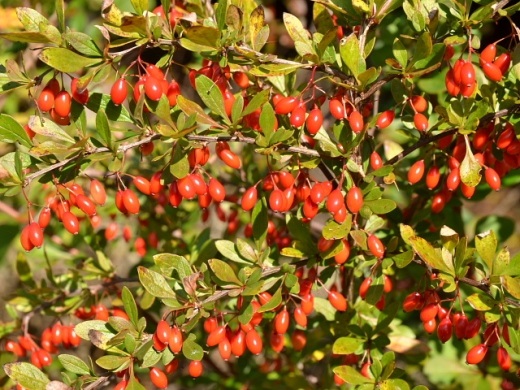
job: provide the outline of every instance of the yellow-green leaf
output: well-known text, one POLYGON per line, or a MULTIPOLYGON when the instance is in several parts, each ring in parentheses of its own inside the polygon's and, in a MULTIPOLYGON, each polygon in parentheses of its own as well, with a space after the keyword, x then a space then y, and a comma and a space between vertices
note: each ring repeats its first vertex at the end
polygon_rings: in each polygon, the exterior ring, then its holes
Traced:
POLYGON ((480 170, 481 172, 481 165, 476 159, 471 150, 471 146, 467 135, 463 135, 466 143, 466 153, 464 158, 460 166, 460 173, 461 181, 466 185, 470 187, 475 187, 480 183, 481 179, 480 170))

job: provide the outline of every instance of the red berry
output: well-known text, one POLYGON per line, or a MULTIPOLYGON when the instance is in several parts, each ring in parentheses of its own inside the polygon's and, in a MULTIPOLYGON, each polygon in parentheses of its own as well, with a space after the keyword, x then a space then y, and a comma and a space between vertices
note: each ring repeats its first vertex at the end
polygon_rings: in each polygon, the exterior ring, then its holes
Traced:
POLYGON ((353 132, 357 134, 361 132, 363 130, 364 124, 364 120, 362 115, 359 111, 355 110, 349 115, 348 120, 349 124, 353 132))
POLYGON ((343 195, 340 189, 335 189, 337 190, 334 190, 329 194, 327 198, 326 207, 329 212, 333 214, 339 210, 340 208, 344 207, 344 200, 343 195))
POLYGON ((96 204, 100 205, 104 205, 107 197, 105 189, 102 183, 96 179, 93 179, 90 183, 90 195, 96 204))
POLYGON ((450 171, 450 172, 446 180, 446 187, 447 187, 449 191, 453 191, 457 189, 460 183, 460 175, 459 168, 455 168, 450 171))
POLYGON ((414 124, 417 129, 422 132, 424 132, 427 130, 429 126, 428 119, 424 114, 420 113, 416 113, 414 116, 414 124))
POLYGON ((460 84, 467 86, 475 84, 476 80, 476 75, 474 67, 472 63, 468 61, 464 63, 460 70, 460 84))
POLYGON ((385 253, 385 247, 384 245, 378 237, 373 234, 370 234, 368 238, 367 243, 369 250, 375 257, 379 258, 383 258, 385 253))
POLYGON ((72 102, 70 94, 66 91, 61 91, 55 98, 54 103, 54 107, 55 113, 61 117, 66 117, 70 114, 71 108, 71 104, 72 102))
POLYGON ((246 334, 246 345, 249 350, 252 354, 257 355, 261 353, 263 349, 263 346, 262 339, 258 333, 255 329, 250 329, 246 334))
POLYGON ((166 374, 161 370, 156 367, 154 367, 149 371, 149 376, 151 381, 154 386, 160 389, 166 389, 168 386, 168 380, 166 374))
POLYGON ((221 356, 223 360, 228 361, 231 356, 232 351, 231 350, 231 346, 230 342, 227 337, 223 339, 218 346, 218 349, 221 356))
POLYGON ((453 329, 453 325, 451 319, 447 316, 441 320, 437 328, 437 333, 439 340, 443 343, 447 342, 451 337, 452 335, 453 329))
POLYGON ((418 95, 415 95, 411 97, 410 103, 414 109, 414 112, 422 113, 422 112, 426 111, 428 107, 428 103, 426 99, 422 96, 418 95))
POLYGON ((412 185, 415 184, 421 180, 424 174, 425 167, 424 160, 420 160, 416 162, 410 167, 410 168, 408 172, 408 180, 412 185))
POLYGON ((496 191, 500 190, 501 186, 501 181, 500 177, 496 171, 492 168, 487 168, 485 171, 485 179, 487 183, 492 189, 496 191))
POLYGON ((497 49, 495 43, 492 43, 487 46, 483 50, 480 55, 480 59, 483 60, 487 62, 492 62, 495 60, 497 49))
POLYGON ((145 82, 144 83, 144 91, 147 97, 151 100, 155 101, 159 101, 163 93, 162 89, 161 82, 160 80, 153 77, 147 77, 145 82))
POLYGON ((116 80, 111 89, 111 94, 110 92, 112 102, 116 105, 120 105, 121 104, 126 100, 128 93, 128 86, 126 80, 123 78, 119 78, 121 79, 116 80))
POLYGON ((66 230, 70 232, 72 234, 78 234, 79 230, 79 222, 76 216, 70 212, 66 211, 68 212, 64 212, 61 216, 62 221, 66 230))
POLYGON ((505 75, 507 72, 509 68, 511 61, 511 57, 510 53, 506 52, 502 53, 499 57, 495 59, 494 64, 495 65, 499 68, 502 74, 505 75))
POLYGON ((50 89, 44 88, 46 89, 43 89, 39 96, 37 100, 37 105, 39 109, 43 112, 47 112, 51 110, 54 106, 54 99, 55 101, 54 95, 50 89))
POLYGON ((426 184, 427 186, 430 190, 436 188, 440 180, 440 172, 439 168, 435 165, 433 165, 429 170, 426 176, 426 184))
POLYGON ((302 351, 305 346, 307 342, 307 338, 305 333, 301 330, 297 329, 292 333, 291 338, 291 340, 293 347, 295 351, 302 351))
POLYGON ((32 222, 27 226, 28 234, 28 238, 33 246, 39 248, 43 243, 44 238, 43 233, 43 231, 40 225, 36 222, 32 222))
POLYGON ((240 169, 242 165, 242 163, 240 157, 229 149, 225 149, 218 153, 218 156, 225 164, 234 169, 240 169))
POLYGON ((380 155, 375 151, 373 151, 370 156, 370 165, 373 170, 377 170, 383 167, 383 161, 380 155))
POLYGON ((157 326, 155 333, 159 341, 164 344, 167 344, 170 334, 170 325, 164 320, 160 320, 157 326))
POLYGON ((170 333, 168 341, 168 346, 172 353, 179 353, 182 349, 183 342, 183 338, 181 330, 176 326, 173 326, 170 331, 170 333))
POLYGON ((337 291, 330 291, 328 295, 328 299, 331 304, 336 310, 341 311, 346 311, 348 306, 347 302, 345 298, 342 294, 337 291))
POLYGON ((437 316, 438 310, 438 304, 434 302, 427 305, 421 310, 420 317, 421 321, 425 322, 429 321, 437 316))
POLYGON ((123 191, 122 198, 123 204, 128 213, 134 214, 138 214, 140 209, 140 203, 138 198, 136 194, 130 189, 127 189, 123 191))
POLYGON ((334 98, 329 101, 329 110, 331 114, 335 119, 340 120, 344 119, 345 117, 345 109, 343 103, 338 98, 334 98))
POLYGON ((246 73, 240 71, 238 72, 234 72, 233 75, 233 79, 238 86, 243 89, 247 89, 250 85, 250 81, 246 73))
POLYGON ((498 82, 502 79, 503 75, 500 69, 496 64, 482 60, 481 60, 480 64, 484 73, 490 80, 498 82))
POLYGON ((472 348, 467 352, 466 359, 467 364, 477 364, 481 362, 484 358, 488 350, 488 346, 484 344, 478 344, 472 348))
POLYGON ((92 216, 96 214, 96 207, 94 202, 89 198, 83 194, 78 194, 76 197, 75 202, 77 207, 84 212, 87 216, 92 216))
POLYGON ((247 335, 241 330, 237 330, 231 339, 231 351, 234 356, 239 357, 243 355, 245 353, 246 349, 245 336, 247 335))
POLYGON ((504 347, 500 346, 497 350, 497 360, 499 365, 501 369, 505 371, 509 371, 512 365, 512 360, 508 352, 504 347))
POLYGON ((85 88, 81 91, 78 90, 78 85, 79 79, 77 78, 72 78, 71 83, 71 90, 72 98, 78 102, 79 103, 83 105, 87 104, 87 103, 89 99, 89 92, 87 88, 85 88))
POLYGON ((377 120, 376 125, 378 128, 383 129, 389 126, 393 121, 395 117, 395 112, 392 110, 389 110, 382 112, 379 116, 377 120))
POLYGON ((288 311, 284 309, 278 313, 275 317, 274 322, 275 331, 279 334, 284 334, 287 332, 289 325, 290 321, 290 317, 288 311))
POLYGON ((304 313, 302 308, 301 307, 297 307, 294 309, 294 313, 293 313, 296 324, 304 328, 308 327, 307 326, 307 315, 304 313))
POLYGON ((365 299, 369 289, 372 283, 372 278, 370 277, 366 278, 365 278, 361 284, 359 290, 359 296, 363 299, 365 299))
POLYGON ((351 213, 356 214, 360 211, 363 205, 364 201, 363 195, 361 189, 358 187, 354 186, 347 192, 346 199, 346 204, 351 213))
POLYGON ((147 179, 141 176, 135 176, 133 180, 133 182, 137 189, 141 192, 146 195, 150 195, 150 181, 147 179))
POLYGON ((226 193, 224 186, 216 179, 215 178, 211 178, 208 185, 208 191, 211 197, 216 203, 220 203, 221 202, 225 199, 226 193))
POLYGON ((275 105, 275 112, 280 115, 284 115, 288 114, 294 110, 298 104, 298 100, 296 97, 290 96, 288 97, 282 97, 275 105))
POLYGON ((210 347, 214 346, 221 343, 225 338, 226 336, 226 326, 219 326, 210 332, 207 339, 207 345, 210 347))
POLYGON ((334 259, 337 264, 343 264, 347 261, 350 256, 351 247, 349 242, 346 239, 342 239, 342 241, 343 249, 338 253, 334 256, 334 259))
POLYGON ((200 377, 202 375, 203 371, 203 366, 201 361, 193 360, 189 363, 188 369, 189 375, 194 378, 200 377))
POLYGON ((304 105, 300 105, 295 108, 291 113, 290 118, 290 124, 294 127, 300 127, 305 123, 306 117, 306 109, 304 105))
POLYGON ((313 108, 315 109, 311 110, 306 120, 306 127, 308 132, 312 135, 314 135, 318 132, 322 125, 323 121, 323 115, 320 108, 313 108))
POLYGON ((44 207, 41 211, 38 219, 38 223, 42 229, 43 229, 49 225, 51 217, 51 211, 49 207, 44 207))

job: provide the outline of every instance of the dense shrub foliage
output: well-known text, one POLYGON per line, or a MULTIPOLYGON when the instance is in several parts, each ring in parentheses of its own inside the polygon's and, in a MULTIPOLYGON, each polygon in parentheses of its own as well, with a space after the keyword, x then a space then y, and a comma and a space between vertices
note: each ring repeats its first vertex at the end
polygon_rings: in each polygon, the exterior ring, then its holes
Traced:
POLYGON ((3 388, 30 389, 165 388, 174 383, 183 388, 283 389, 423 389, 427 388, 512 389, 520 387, 520 258, 503 245, 514 231, 514 220, 492 214, 477 220, 467 209, 489 209, 489 195, 500 190, 518 197, 520 157, 519 91, 520 67, 519 30, 512 19, 520 5, 501 1, 331 0, 272 2, 249 0, 164 0, 153 6, 146 0, 87 2, 58 0, 28 7, 3 8, 4 63, 1 69, 0 164, 3 254, 19 286, 6 297, 6 314, 0 325, 3 388))

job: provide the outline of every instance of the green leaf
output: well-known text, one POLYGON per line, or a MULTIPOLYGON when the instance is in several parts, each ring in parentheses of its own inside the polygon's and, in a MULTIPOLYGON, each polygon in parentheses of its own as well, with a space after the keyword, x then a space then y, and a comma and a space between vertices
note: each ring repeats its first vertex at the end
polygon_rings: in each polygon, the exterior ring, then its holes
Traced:
POLYGON ((520 279, 511 277, 512 276, 503 276, 503 285, 508 292, 515 298, 520 300, 520 279))
POLYGON ((236 241, 236 247, 241 257, 254 263, 258 260, 258 255, 254 248, 244 239, 242 238, 237 238, 236 241))
POLYGON ((177 178, 181 179, 185 177, 189 174, 190 168, 188 159, 188 155, 180 147, 176 147, 173 154, 171 163, 169 168, 172 175, 177 178))
POLYGON ((357 351, 360 346, 364 344, 364 340, 350 337, 340 337, 334 342, 333 347, 332 353, 337 354, 344 355, 353 353, 357 351))
POLYGON ((341 41, 340 46, 340 55, 343 62, 356 78, 358 78, 358 75, 366 71, 366 64, 359 47, 359 40, 355 34, 351 34, 345 39, 341 41))
POLYGON ((238 253, 234 243, 232 241, 224 240, 218 240, 214 242, 218 251, 226 258, 232 261, 237 263, 246 264, 250 265, 251 263, 242 258, 238 253))
POLYGON ((176 294, 168 284, 165 278, 160 274, 154 271, 148 269, 142 266, 138 266, 138 271, 139 279, 144 288, 152 295, 158 298, 176 298, 176 294))
POLYGON ((193 274, 193 272, 191 269, 190 264, 185 257, 173 254, 165 253, 159 254, 153 256, 154 261, 160 269, 162 274, 167 276, 171 276, 174 270, 176 271, 179 276, 180 280, 183 280, 184 278, 193 274))
POLYGON ((66 370, 75 374, 82 375, 90 375, 90 370, 87 364, 80 359, 76 356, 68 354, 58 354, 58 359, 62 365, 66 370))
POLYGON ((222 126, 208 115, 204 111, 204 109, 196 103, 185 98, 181 94, 177 98, 177 106, 188 116, 195 115, 198 124, 207 125, 218 128, 222 128, 222 126))
POLYGON ((482 293, 475 293, 471 295, 466 299, 469 304, 476 310, 481 311, 487 311, 492 309, 496 304, 496 303, 489 295, 482 293))
POLYGON ((198 344, 194 341, 195 337, 192 332, 184 342, 182 348, 182 352, 185 357, 189 360, 195 360, 199 361, 203 359, 204 353, 203 348, 198 344))
POLYGON ((406 67, 408 60, 408 54, 406 48, 403 44, 399 39, 400 38, 396 38, 393 43, 392 51, 393 51, 394 56, 404 70, 406 67))
POLYGON ((73 32, 71 31, 64 34, 63 36, 67 43, 80 53, 86 56, 95 57, 102 56, 103 52, 98 48, 96 44, 90 36, 84 33, 80 32, 73 32))
POLYGON ((111 133, 109 125, 107 116, 104 110, 102 109, 97 112, 96 119, 96 129, 104 144, 106 146, 111 149, 112 145, 111 133))
POLYGON ((506 272, 509 268, 510 262, 510 254, 508 249, 507 248, 503 248, 496 256, 493 262, 491 275, 495 275, 500 276, 504 274, 506 274, 506 272))
POLYGON ((217 25, 220 31, 225 30, 226 24, 227 9, 228 3, 227 5, 227 0, 219 0, 217 4, 215 15, 217 21, 217 25))
POLYGON ((411 251, 407 251, 403 252, 391 257, 391 258, 395 263, 398 268, 403 268, 410 264, 413 259, 414 255, 413 251, 409 250, 411 251))
POLYGON ((22 145, 30 148, 33 144, 24 129, 15 119, 8 115, 4 114, 0 114, 0 142, 20 142, 22 145))
POLYGON ((144 12, 148 10, 149 3, 148 0, 131 0, 131 3, 134 9, 138 15, 142 15, 144 12))
POLYGON ((219 41, 221 36, 221 31, 215 27, 199 26, 192 26, 185 31, 185 37, 180 40, 181 45, 187 49, 193 51, 192 49, 196 49, 195 51, 207 52, 208 51, 214 51, 220 47, 219 41))
POLYGON ((40 32, 29 32, 23 31, 25 32, 15 32, 3 33, 5 32, 0 33, 0 38, 2 38, 13 42, 36 43, 53 43, 52 39, 47 35, 40 32))
POLYGON ((402 379, 389 379, 382 381, 379 385, 379 389, 382 390, 409 390, 410 388, 409 384, 405 381, 402 379))
POLYGON ((340 224, 332 219, 327 222, 323 228, 322 234, 325 239, 332 240, 336 240, 341 239, 347 237, 351 229, 352 225, 352 215, 348 214, 344 222, 340 224))
POLYGON ((101 357, 96 360, 96 364, 100 367, 107 370, 111 371, 115 371, 122 367, 129 365, 131 357, 127 356, 106 355, 101 357))
POLYGON ((125 388, 125 390, 146 390, 146 388, 142 385, 140 383, 133 375, 128 382, 128 383, 125 388))
POLYGON ((422 260, 431 267, 438 270, 443 271, 451 275, 454 273, 453 266, 448 267, 443 260, 440 251, 436 250, 429 242, 422 238, 417 236, 414 236, 409 239, 411 245, 413 249, 422 260))
POLYGON ((304 57, 307 55, 316 55, 312 42, 309 31, 304 28, 300 20, 295 16, 289 13, 283 13, 283 20, 288 33, 295 43, 296 50, 300 56, 304 57))
POLYGON ((481 172, 481 166, 474 156, 471 150, 471 146, 467 135, 463 135, 466 143, 466 153, 464 158, 460 166, 460 173, 461 181, 466 185, 470 187, 475 187, 480 183, 481 179, 480 170, 481 172))
POLYGON ((275 129, 275 124, 276 118, 274 110, 271 104, 267 103, 263 105, 259 120, 259 125, 262 130, 265 137, 269 140, 272 134, 275 129))
POLYGON ((46 388, 46 386, 50 381, 44 373, 35 366, 29 363, 23 362, 19 362, 15 363, 10 363, 3 366, 4 370, 7 375, 14 381, 22 386, 28 390, 41 390, 46 388))
POLYGON ((76 141, 58 125, 53 121, 49 119, 44 119, 43 125, 39 117, 35 116, 31 116, 29 119, 29 127, 36 133, 47 137, 66 142, 73 143, 76 141))
POLYGON ((490 271, 492 270, 495 257, 496 250, 498 245, 496 236, 492 230, 485 231, 487 232, 479 234, 475 237, 475 244, 477 252, 484 261, 490 271))
POLYGON ((333 372, 346 382, 353 385, 361 385, 367 383, 374 383, 374 380, 365 377, 358 371, 354 367, 348 366, 338 366, 333 369, 333 372))
POLYGON ((271 299, 258 309, 258 312, 267 312, 272 310, 276 308, 282 303, 282 299, 281 288, 278 288, 271 298, 271 299))
POLYGON ((220 280, 226 282, 236 285, 240 286, 242 284, 231 267, 223 261, 218 259, 209 259, 208 263, 211 269, 220 280))
POLYGON ((100 111, 100 110, 104 110, 108 119, 112 121, 127 122, 133 123, 132 119, 126 108, 122 105, 117 106, 113 104, 110 95, 103 94, 99 93, 92 93, 89 97, 86 107, 90 110, 96 113, 100 111))
POLYGON ((218 115, 223 118, 226 123, 230 124, 229 118, 226 112, 224 102, 224 98, 218 86, 211 79, 204 75, 198 75, 195 81, 196 87, 197 92, 201 99, 210 110, 218 115))
POLYGON ((70 50, 64 48, 52 47, 43 50, 39 56, 40 60, 58 71, 68 73, 74 73, 82 71, 84 68, 99 64, 101 65, 102 59, 85 57, 70 50))
POLYGON ((241 115, 243 117, 254 112, 255 111, 259 108, 263 106, 269 99, 269 90, 265 89, 267 90, 263 90, 259 93, 255 94, 251 100, 247 105, 243 111, 241 115))
POLYGON ((99 320, 89 320, 91 321, 86 321, 78 323, 74 328, 77 335, 83 339, 89 341, 89 333, 94 330, 111 334, 111 332, 107 326, 107 322, 99 320))
POLYGON ((397 206, 396 202, 390 199, 376 199, 378 200, 366 201, 363 204, 370 208, 371 211, 376 214, 386 214, 394 210, 397 206))
POLYGON ((137 328, 138 326, 138 311, 136 303, 132 294, 130 290, 125 286, 124 286, 122 290, 122 296, 121 296, 123 303, 125 311, 129 317, 133 325, 137 328))
POLYGON ((268 215, 266 206, 264 201, 259 201, 253 209, 252 214, 251 220, 253 227, 253 236, 257 245, 257 248, 260 249, 264 244, 265 240, 267 236, 268 220, 268 215))

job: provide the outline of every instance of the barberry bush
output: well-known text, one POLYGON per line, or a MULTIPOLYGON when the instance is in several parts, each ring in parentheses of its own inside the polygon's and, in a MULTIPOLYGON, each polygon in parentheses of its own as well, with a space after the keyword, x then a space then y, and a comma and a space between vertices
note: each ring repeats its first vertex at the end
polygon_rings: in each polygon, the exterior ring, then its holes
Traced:
POLYGON ((520 157, 519 120, 520 32, 513 19, 520 5, 502 1, 331 0, 270 2, 256 0, 102 1, 57 1, 1 10, 3 60, 0 72, 0 175, 3 271, 14 290, 4 289, 5 309, 0 327, 3 389, 123 389, 180 388, 283 389, 424 389, 428 388, 511 389, 520 387, 520 257, 504 245, 514 232, 514 219, 494 214, 492 205, 516 196, 509 213, 517 216, 520 157), (474 211, 479 209, 488 214, 477 220, 474 211))

